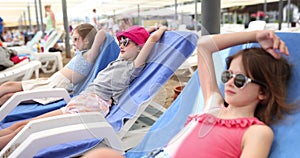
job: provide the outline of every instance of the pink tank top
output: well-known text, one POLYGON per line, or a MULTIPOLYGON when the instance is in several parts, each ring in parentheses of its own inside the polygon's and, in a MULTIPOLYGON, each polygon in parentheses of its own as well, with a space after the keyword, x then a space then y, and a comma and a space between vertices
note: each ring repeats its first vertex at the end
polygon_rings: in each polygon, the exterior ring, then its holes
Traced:
POLYGON ((253 125, 264 125, 264 123, 255 118, 222 119, 216 117, 211 114, 197 114, 199 115, 190 116, 186 124, 184 129, 177 135, 178 137, 173 138, 166 147, 165 150, 172 158, 181 158, 185 157, 194 158, 192 157, 199 158, 236 158, 240 157, 242 151, 241 146, 243 135, 247 128, 253 125))

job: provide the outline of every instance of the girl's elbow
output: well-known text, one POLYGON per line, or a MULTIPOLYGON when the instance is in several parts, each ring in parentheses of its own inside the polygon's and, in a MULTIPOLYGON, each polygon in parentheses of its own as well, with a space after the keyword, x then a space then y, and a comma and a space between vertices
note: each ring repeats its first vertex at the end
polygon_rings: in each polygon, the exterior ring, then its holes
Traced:
POLYGON ((161 37, 156 34, 151 35, 148 39, 148 41, 153 42, 157 42, 160 38, 161 37))
POLYGON ((200 37, 197 43, 197 46, 200 47, 204 47, 210 44, 209 43, 209 42, 207 38, 202 37, 201 39, 200 37))
POLYGON ((203 37, 198 40, 197 45, 197 50, 199 55, 199 53, 204 54, 202 53, 206 54, 206 53, 210 54, 216 50, 218 50, 214 43, 212 38, 209 36, 207 37, 203 37))
POLYGON ((105 33, 106 32, 105 29, 100 29, 99 32, 101 33, 105 33))

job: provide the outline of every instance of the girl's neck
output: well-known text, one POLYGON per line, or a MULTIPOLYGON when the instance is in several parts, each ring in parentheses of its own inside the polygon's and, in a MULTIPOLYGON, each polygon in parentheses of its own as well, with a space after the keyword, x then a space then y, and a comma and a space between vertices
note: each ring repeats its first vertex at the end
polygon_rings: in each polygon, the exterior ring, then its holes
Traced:
POLYGON ((237 107, 231 106, 229 105, 228 107, 221 110, 220 115, 219 117, 225 119, 243 118, 249 118, 254 117, 254 114, 255 108, 251 107, 243 106, 245 107, 237 107))

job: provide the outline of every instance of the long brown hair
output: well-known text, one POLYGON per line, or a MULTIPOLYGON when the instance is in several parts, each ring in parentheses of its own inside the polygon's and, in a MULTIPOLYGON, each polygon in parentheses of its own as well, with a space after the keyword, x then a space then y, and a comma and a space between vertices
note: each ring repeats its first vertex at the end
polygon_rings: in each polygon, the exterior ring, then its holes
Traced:
POLYGON ((285 58, 276 59, 273 57, 262 48, 249 48, 240 51, 237 53, 227 58, 226 65, 227 63, 227 69, 229 68, 232 60, 238 56, 242 56, 242 63, 245 70, 246 75, 254 79, 264 83, 266 87, 261 86, 261 92, 267 97, 257 105, 255 112, 255 117, 256 117, 265 123, 269 125, 275 123, 283 118, 283 114, 291 111, 295 107, 286 103, 287 90, 287 86, 291 75, 291 67, 285 58))
POLYGON ((82 39, 85 40, 85 39, 88 40, 88 44, 87 45, 86 44, 84 49, 90 49, 94 41, 95 37, 97 33, 97 31, 93 25, 87 23, 81 24, 77 26, 74 30, 75 31, 79 34, 82 39))

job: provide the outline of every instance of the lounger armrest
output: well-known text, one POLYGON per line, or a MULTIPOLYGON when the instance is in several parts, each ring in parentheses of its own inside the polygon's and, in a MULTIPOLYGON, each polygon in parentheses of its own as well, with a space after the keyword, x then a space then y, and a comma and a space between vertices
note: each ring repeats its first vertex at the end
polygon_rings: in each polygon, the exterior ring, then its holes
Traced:
POLYGON ((39 150, 50 146, 67 142, 80 140, 94 138, 104 139, 111 147, 124 153, 121 141, 115 133, 114 129, 112 127, 106 120, 101 113, 95 112, 87 112, 89 113, 72 114, 56 116, 32 121, 27 124, 9 143, 0 153, 0 157, 5 156, 17 157, 21 155, 24 157, 33 157, 39 150), (11 154, 10 151, 15 151, 11 154))
POLYGON ((141 104, 138 108, 135 114, 131 119, 127 120, 127 121, 124 125, 120 130, 118 133, 118 135, 121 139, 126 135, 129 130, 133 125, 135 122, 141 115, 145 110, 150 103, 151 103, 151 99, 141 104))
POLYGON ((18 105, 22 102, 27 100, 38 99, 36 98, 55 97, 60 97, 64 98, 64 99, 67 104, 70 100, 71 99, 70 96, 66 90, 62 88, 53 88, 55 89, 51 89, 35 90, 18 92, 16 93, 5 102, 0 108, 0 120, 2 120, 18 105))
POLYGON ((17 51, 18 54, 30 54, 34 51, 29 48, 25 46, 19 46, 17 47, 10 47, 8 48, 16 51, 17 51))

